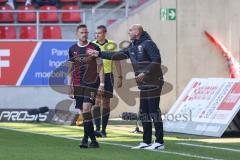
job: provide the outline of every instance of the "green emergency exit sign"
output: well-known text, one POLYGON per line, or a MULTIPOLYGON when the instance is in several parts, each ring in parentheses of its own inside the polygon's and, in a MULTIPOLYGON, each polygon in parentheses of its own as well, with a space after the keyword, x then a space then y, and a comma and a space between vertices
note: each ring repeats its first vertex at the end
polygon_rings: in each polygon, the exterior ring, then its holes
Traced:
POLYGON ((160 9, 160 18, 162 21, 175 20, 176 20, 176 9, 174 8, 164 8, 160 9))

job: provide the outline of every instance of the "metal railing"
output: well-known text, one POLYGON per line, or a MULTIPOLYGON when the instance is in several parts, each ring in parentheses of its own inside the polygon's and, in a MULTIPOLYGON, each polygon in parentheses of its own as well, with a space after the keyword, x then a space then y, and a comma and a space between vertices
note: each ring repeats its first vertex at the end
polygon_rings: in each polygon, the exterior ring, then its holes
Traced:
POLYGON ((123 14, 125 15, 120 18, 117 19, 124 19, 128 18, 130 14, 131 14, 141 6, 144 6, 147 2, 154 1, 152 0, 123 0, 123 2, 119 5, 114 8, 105 14, 103 15, 98 16, 98 14, 96 14, 96 11, 101 7, 106 4, 109 0, 102 0, 101 2, 95 5, 92 9, 92 21, 91 23, 93 28, 97 26, 93 25, 95 24, 99 21, 103 19, 107 19, 110 16, 114 14, 119 11, 124 11, 125 13, 123 14))
MULTIPOLYGON (((90 9, 70 10, 0 10, 0 13, 6 13, 11 12, 9 13, 14 13, 15 20, 15 23, 0 23, 0 26, 14 26, 18 27, 23 26, 36 26, 37 38, 35 39, 0 39, 0 41, 51 41, 55 39, 44 39, 40 38, 40 28, 44 26, 54 26, 69 27, 73 27, 77 25, 79 23, 75 23, 61 22, 61 14, 66 12, 69 13, 73 13, 78 12, 81 16, 81 23, 87 23, 87 19, 90 24, 89 29, 90 27, 90 36, 94 31, 96 26, 95 26, 100 20, 104 20, 107 21, 107 18, 112 15, 119 11, 124 12, 124 16, 120 19, 126 18, 128 17, 132 9, 130 5, 133 1, 129 0, 125 0, 114 8, 112 9, 108 9, 105 13, 105 11, 100 14, 95 13, 98 11, 103 10, 105 9, 100 8, 105 5, 110 0, 102 0, 90 9), (17 13, 35 13, 36 15, 36 22, 32 23, 18 23, 16 17, 17 17, 17 13), (55 23, 43 22, 40 21, 40 14, 42 13, 58 13, 58 19, 59 21, 55 23), (87 18, 88 13, 90 17, 87 18)), ((66 39, 56 39, 54 40, 61 41, 66 41, 66 39)), ((148 0, 137 0, 140 1, 150 1, 148 0)), ((69 40, 68 38, 67 41, 69 40)), ((72 38, 71 41, 73 40, 72 38)))
MULTIPOLYGON (((40 32, 40 27, 45 26, 75 26, 79 23, 75 23, 61 22, 61 16, 59 16, 59 14, 65 13, 79 13, 81 16, 81 23, 85 23, 86 21, 86 14, 85 10, 45 10, 47 11, 39 10, 0 10, 0 13, 13 13, 15 18, 15 22, 11 23, 0 23, 0 26, 17 26, 15 27, 22 26, 36 26, 36 30, 37 38, 35 39, 0 39, 0 41, 39 41, 44 39, 41 39, 39 34, 40 32), (18 23, 16 19, 17 16, 19 16, 15 13, 35 13, 36 15, 36 22, 30 23, 18 23), (47 23, 49 22, 41 22, 40 19, 40 14, 43 13, 58 13, 58 17, 58 22, 54 23, 54 22, 47 23)), ((54 39, 47 39, 47 41, 52 40, 54 39)), ((63 40, 61 39, 55 39, 61 41, 63 40)))
POLYGON ((125 17, 128 17, 129 9, 129 0, 124 0, 122 3, 111 10, 103 15, 99 16, 96 13, 96 12, 99 8, 103 6, 107 3, 108 3, 109 0, 103 0, 97 4, 93 7, 92 8, 92 20, 91 24, 92 28, 93 31, 96 26, 94 25, 100 20, 105 19, 106 21, 107 17, 108 17, 113 14, 123 9, 124 7, 125 11, 125 17))

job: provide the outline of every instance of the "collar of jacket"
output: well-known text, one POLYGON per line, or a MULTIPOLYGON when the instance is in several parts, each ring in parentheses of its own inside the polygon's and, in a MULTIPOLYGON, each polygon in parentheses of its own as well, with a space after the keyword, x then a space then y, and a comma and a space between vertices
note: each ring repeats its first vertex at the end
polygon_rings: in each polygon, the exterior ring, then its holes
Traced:
POLYGON ((151 38, 149 34, 145 31, 144 30, 142 34, 140 38, 141 39, 135 40, 133 42, 134 45, 138 45, 147 40, 151 40, 151 38))

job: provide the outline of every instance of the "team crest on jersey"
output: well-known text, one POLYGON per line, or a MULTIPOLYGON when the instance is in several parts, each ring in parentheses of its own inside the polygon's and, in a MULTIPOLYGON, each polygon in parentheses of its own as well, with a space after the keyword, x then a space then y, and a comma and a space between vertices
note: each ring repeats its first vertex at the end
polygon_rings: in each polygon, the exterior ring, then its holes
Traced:
POLYGON ((139 45, 138 48, 138 52, 141 53, 143 52, 143 48, 142 45, 139 45))

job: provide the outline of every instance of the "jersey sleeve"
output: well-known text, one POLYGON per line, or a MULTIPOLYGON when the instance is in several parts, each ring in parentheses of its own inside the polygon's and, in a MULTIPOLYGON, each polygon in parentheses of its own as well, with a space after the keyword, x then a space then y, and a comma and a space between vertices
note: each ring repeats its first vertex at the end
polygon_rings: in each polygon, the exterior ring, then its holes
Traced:
POLYGON ((73 62, 73 53, 71 48, 69 48, 69 53, 68 51, 69 57, 68 61, 71 62, 73 62))

